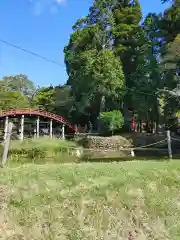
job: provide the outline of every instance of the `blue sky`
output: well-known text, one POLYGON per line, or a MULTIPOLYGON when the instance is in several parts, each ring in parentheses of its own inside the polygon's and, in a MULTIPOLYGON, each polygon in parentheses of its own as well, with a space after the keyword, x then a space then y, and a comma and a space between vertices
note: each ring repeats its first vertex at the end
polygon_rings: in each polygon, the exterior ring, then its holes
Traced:
MULTIPOLYGON (((0 39, 2 39, 37 53, 60 63, 64 66, 64 59, 63 48, 68 42, 72 30, 72 26, 76 21, 79 18, 87 14, 90 6, 92 4, 92 0, 0 0, 0 39)), ((66 70, 65 68, 45 61, 13 48, 2 43, 0 43, 0 79, 4 76, 19 74, 26 74, 36 85, 47 86, 51 84, 56 85, 65 83, 67 79, 66 70)), ((149 12, 159 12, 164 10, 167 5, 161 4, 161 0, 140 0, 142 7, 143 15, 145 15, 149 12)))

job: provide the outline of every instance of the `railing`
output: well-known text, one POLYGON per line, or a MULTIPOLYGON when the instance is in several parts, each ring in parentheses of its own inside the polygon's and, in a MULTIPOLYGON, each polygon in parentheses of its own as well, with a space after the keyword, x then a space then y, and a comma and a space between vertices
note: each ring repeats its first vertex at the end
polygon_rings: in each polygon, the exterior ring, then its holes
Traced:
POLYGON ((1 111, 0 113, 0 117, 12 116, 21 115, 34 115, 50 118, 58 122, 62 123, 66 125, 71 129, 76 132, 76 130, 74 126, 72 125, 66 120, 61 116, 57 115, 53 113, 48 112, 38 109, 24 108, 26 109, 11 109, 7 111, 1 111))

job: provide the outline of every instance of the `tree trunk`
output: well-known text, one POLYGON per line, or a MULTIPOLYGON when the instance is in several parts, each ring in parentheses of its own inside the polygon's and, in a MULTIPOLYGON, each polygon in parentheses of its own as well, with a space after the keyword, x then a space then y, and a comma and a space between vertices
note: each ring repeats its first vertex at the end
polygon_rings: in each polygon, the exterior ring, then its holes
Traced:
POLYGON ((158 135, 160 128, 160 106, 159 99, 157 96, 156 103, 156 132, 158 135))
POLYGON ((100 101, 100 108, 99 113, 98 126, 98 132, 100 132, 100 116, 103 111, 105 111, 105 103, 106 101, 105 96, 101 96, 100 101))

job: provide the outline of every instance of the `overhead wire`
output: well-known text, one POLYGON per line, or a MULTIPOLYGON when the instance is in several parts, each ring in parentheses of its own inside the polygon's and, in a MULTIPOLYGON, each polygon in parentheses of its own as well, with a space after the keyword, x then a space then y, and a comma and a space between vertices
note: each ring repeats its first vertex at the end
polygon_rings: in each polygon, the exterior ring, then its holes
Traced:
POLYGON ((36 57, 40 58, 44 60, 60 66, 62 67, 66 67, 64 65, 58 62, 44 56, 31 51, 24 48, 16 45, 5 40, 1 39, 0 38, 0 42, 12 47, 25 52, 36 57))
MULTIPOLYGON (((12 47, 27 53, 34 56, 42 59, 49 62, 60 66, 64 68, 66 66, 58 62, 44 56, 29 50, 24 48, 20 46, 18 46, 5 40, 1 39, 0 38, 0 42, 12 47)), ((156 96, 157 98, 157 94, 156 93, 152 94, 154 93, 149 93, 141 91, 140 91, 126 87, 124 90, 125 91, 127 90, 132 91, 136 91, 137 93, 149 96, 156 96)))
POLYGON ((155 97, 156 96, 157 98, 157 94, 156 93, 152 94, 154 93, 148 93, 140 91, 136 90, 138 89, 133 89, 126 87, 126 89, 132 91, 136 91, 136 93, 144 94, 145 95, 150 96, 154 96, 155 97))

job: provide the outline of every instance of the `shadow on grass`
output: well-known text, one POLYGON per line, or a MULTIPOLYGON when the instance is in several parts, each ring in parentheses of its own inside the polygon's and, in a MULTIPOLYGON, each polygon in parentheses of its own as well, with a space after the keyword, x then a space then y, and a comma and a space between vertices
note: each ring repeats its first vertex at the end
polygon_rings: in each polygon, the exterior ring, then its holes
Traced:
MULTIPOLYGON (((156 161, 158 162, 163 161, 161 162, 165 161, 169 161, 169 158, 167 157, 135 157, 137 158, 133 157, 118 157, 114 158, 91 158, 87 159, 83 158, 82 161, 85 162, 107 162, 105 163, 112 162, 118 162, 135 161, 156 161)), ((173 158, 176 160, 177 160, 177 158, 173 158)))
MULTIPOLYGON (((153 161, 160 162, 169 161, 169 160, 168 156, 164 156, 142 157, 143 156, 139 157, 138 156, 134 157, 128 156, 130 157, 103 157, 95 158, 97 157, 90 158, 84 157, 80 158, 73 156, 67 156, 66 154, 62 154, 57 156, 41 158, 33 158, 33 159, 23 156, 11 156, 8 161, 8 165, 10 166, 24 164, 28 164, 43 165, 49 163, 56 164, 75 163, 110 163, 117 162, 138 161, 153 161)), ((173 160, 177 160, 180 159, 180 156, 174 155, 173 160)))
POLYGON ((10 156, 7 163, 10 166, 15 166, 23 164, 31 164, 40 165, 44 165, 48 163, 56 164, 73 163, 77 163, 81 161, 81 160, 75 157, 67 156, 66 154, 62 155, 64 154, 61 155, 41 158, 42 157, 30 158, 26 156, 13 155, 15 156, 10 156))

